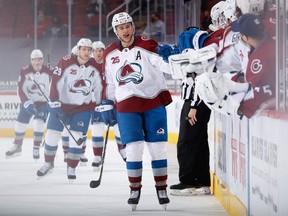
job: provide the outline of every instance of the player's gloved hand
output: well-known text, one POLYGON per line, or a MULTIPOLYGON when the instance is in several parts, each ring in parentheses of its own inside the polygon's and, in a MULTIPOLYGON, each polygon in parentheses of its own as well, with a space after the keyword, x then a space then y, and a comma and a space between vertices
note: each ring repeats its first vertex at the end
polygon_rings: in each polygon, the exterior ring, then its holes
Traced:
POLYGON ((48 109, 51 115, 57 116, 59 117, 63 115, 64 113, 62 109, 61 108, 61 102, 59 101, 53 101, 55 102, 49 101, 48 104, 48 106, 49 104, 48 109))
POLYGON ((101 109, 101 105, 99 105, 95 107, 95 110, 92 115, 92 120, 93 124, 95 122, 103 122, 102 120, 101 109))
POLYGON ((177 45, 171 46, 167 44, 163 44, 165 45, 159 45, 156 49, 156 50, 160 57, 162 57, 163 60, 168 63, 169 61, 168 62, 168 57, 171 55, 178 54, 180 53, 180 49, 176 46, 177 45))
POLYGON ((23 107, 24 107, 27 114, 32 115, 36 115, 37 113, 37 111, 36 106, 32 100, 27 100, 29 101, 24 102, 23 107))
POLYGON ((250 83, 246 83, 248 84, 247 91, 245 93, 243 100, 244 101, 251 99, 255 98, 254 97, 254 91, 251 83, 249 82, 250 83))
POLYGON ((182 63, 180 67, 181 67, 181 70, 183 74, 190 74, 194 72, 197 74, 201 74, 203 71, 203 66, 200 64, 183 63, 182 63))
POLYGON ((195 27, 191 27, 183 32, 178 36, 178 46, 181 51, 185 50, 186 48, 199 49, 203 47, 205 41, 209 36, 208 32, 200 30, 200 29, 195 27))
POLYGON ((101 115, 103 122, 107 125, 114 126, 117 122, 117 115, 116 110, 114 104, 115 103, 111 100, 102 100, 101 107, 100 106, 101 111, 101 115))

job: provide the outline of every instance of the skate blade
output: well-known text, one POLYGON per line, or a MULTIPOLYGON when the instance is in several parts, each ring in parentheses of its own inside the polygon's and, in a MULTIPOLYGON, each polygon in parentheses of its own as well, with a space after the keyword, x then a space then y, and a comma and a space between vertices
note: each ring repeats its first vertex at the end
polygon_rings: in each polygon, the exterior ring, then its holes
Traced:
POLYGON ((53 172, 53 168, 52 170, 49 170, 45 175, 41 176, 37 176, 37 180, 40 180, 49 175, 53 172))
POLYGON ((87 166, 87 162, 81 162, 81 160, 79 165, 82 166, 87 166))
POLYGON ((68 179, 69 184, 73 184, 75 180, 76 179, 68 179))
POLYGON ((197 194, 196 190, 194 189, 196 188, 189 188, 181 190, 180 191, 180 196, 196 196, 197 194))
POLYGON ((132 211, 136 211, 137 207, 137 204, 130 204, 130 205, 132 209, 132 211))
POLYGON ((165 209, 165 212, 167 208, 167 204, 161 204, 161 205, 164 211, 165 209))
POLYGON ((100 170, 100 166, 96 167, 97 166, 93 166, 93 171, 95 172, 99 172, 100 170))
POLYGON ((5 155, 7 156, 4 158, 9 159, 21 156, 21 152, 17 153, 16 153, 12 155, 7 155, 9 156, 5 155))
POLYGON ((199 188, 200 189, 196 189, 195 192, 197 196, 206 196, 209 195, 207 196, 211 195, 211 191, 210 190, 206 190, 199 188))
POLYGON ((170 194, 174 196, 196 196, 197 194, 195 190, 195 188, 186 188, 188 189, 176 190, 171 190, 170 194))

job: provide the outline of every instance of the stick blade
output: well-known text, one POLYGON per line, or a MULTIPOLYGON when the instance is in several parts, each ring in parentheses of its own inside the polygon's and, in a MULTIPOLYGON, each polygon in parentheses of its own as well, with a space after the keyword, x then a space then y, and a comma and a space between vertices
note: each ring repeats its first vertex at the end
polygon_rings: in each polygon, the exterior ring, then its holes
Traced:
POLYGON ((90 188, 95 188, 99 186, 101 182, 101 180, 93 180, 91 181, 90 182, 90 188))
POLYGON ((81 145, 83 143, 83 139, 81 138, 80 137, 77 141, 77 145, 81 145))

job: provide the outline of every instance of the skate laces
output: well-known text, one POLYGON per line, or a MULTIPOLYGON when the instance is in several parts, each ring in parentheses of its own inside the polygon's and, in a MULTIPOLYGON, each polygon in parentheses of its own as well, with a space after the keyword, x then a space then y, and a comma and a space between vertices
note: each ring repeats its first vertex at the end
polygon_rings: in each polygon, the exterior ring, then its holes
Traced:
POLYGON ((51 167, 51 163, 47 162, 43 163, 45 164, 38 170, 42 173, 46 173, 50 168, 51 170, 52 165, 51 167))
POLYGON ((69 175, 75 175, 75 168, 69 167, 68 166, 67 173, 69 175))
POLYGON ((167 194, 166 190, 159 190, 157 191, 159 198, 167 198, 168 197, 167 194))
POLYGON ((20 149, 22 147, 20 145, 16 144, 14 144, 9 151, 12 152, 14 152, 20 149))
POLYGON ((37 148, 33 148, 33 155, 38 155, 39 153, 39 149, 37 148))
POLYGON ((83 152, 80 157, 80 158, 84 159, 88 159, 87 158, 83 152))
POLYGON ((101 163, 102 159, 102 157, 100 156, 95 156, 94 161, 94 163, 101 163))
POLYGON ((130 195, 130 199, 134 199, 135 197, 135 199, 139 197, 139 195, 140 191, 138 190, 132 190, 130 195))

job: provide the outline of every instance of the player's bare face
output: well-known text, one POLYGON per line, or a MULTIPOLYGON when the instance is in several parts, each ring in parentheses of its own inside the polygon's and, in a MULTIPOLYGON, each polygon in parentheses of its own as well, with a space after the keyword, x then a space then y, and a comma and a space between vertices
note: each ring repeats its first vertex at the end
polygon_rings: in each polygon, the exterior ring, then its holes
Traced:
POLYGON ((134 28, 132 24, 133 23, 126 23, 124 24, 118 25, 116 28, 116 33, 121 41, 123 47, 127 47, 131 45, 133 42, 133 38, 134 28))
POLYGON ((31 63, 34 70, 36 71, 40 71, 42 68, 43 62, 43 58, 33 58, 35 59, 31 59, 31 63))
POLYGON ((84 47, 80 47, 80 49, 78 51, 78 56, 82 62, 86 63, 89 59, 91 55, 92 49, 91 47, 87 47, 83 46, 84 47))
POLYGON ((103 54, 104 50, 100 48, 95 48, 97 49, 93 50, 93 56, 98 63, 101 63, 103 59, 103 54))

